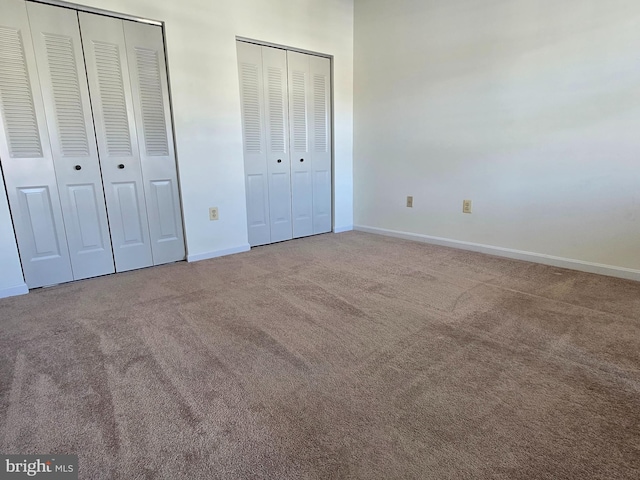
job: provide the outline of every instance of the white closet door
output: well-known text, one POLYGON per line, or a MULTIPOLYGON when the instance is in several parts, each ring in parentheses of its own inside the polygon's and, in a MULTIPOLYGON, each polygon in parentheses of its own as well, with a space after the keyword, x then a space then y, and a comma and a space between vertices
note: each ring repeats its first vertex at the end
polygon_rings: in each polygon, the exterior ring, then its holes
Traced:
POLYGON ((117 271, 124 271, 153 265, 152 253, 139 154, 123 25, 123 20, 80 12, 79 18, 96 133, 115 262, 117 271))
POLYGON ((40 88, 25 2, 21 0, 1 0, 0 11, 0 157, 26 282, 30 288, 71 281, 73 277, 59 198, 40 88))
POLYGON ((292 238, 291 205, 291 167, 289 149, 287 94, 287 58, 285 50, 267 47, 262 47, 263 82, 264 86, 265 108, 266 158, 268 175, 269 203, 271 242, 277 242, 292 238))
POLYGON ((238 63, 240 84, 240 93, 242 117, 246 195, 247 199, 247 214, 249 245, 254 246, 271 243, 270 213, 269 208, 269 191, 268 170, 266 160, 266 145, 264 120, 264 101, 262 55, 262 50, 260 46, 242 42, 237 42, 238 63))
POLYGON ((291 186, 293 233, 294 238, 310 235, 314 233, 313 226, 313 207, 312 162, 310 143, 310 119, 311 111, 309 103, 311 90, 310 85, 310 74, 309 55, 288 51, 289 115, 290 123, 291 167, 291 186))
POLYGON ((316 56, 309 56, 311 89, 309 93, 311 97, 309 104, 311 109, 309 133, 310 133, 312 156, 313 202, 313 234, 330 232, 332 228, 332 198, 331 159, 332 155, 331 140, 331 92, 330 88, 331 82, 330 59, 316 56))
POLYGON ((331 231, 332 222, 331 135, 331 90, 330 59, 247 43, 237 42, 240 75, 249 234, 249 241, 252 246, 331 231))
POLYGON ((185 256, 185 252, 175 155, 169 105, 169 96, 162 30, 159 26, 123 21, 127 54, 133 97, 133 101, 142 169, 153 260, 154 265, 183 260, 185 256))
POLYGON ((47 119, 47 123, 58 185, 74 279, 93 277, 114 272, 114 266, 93 124, 76 11, 52 6, 27 2, 27 8, 47 119))

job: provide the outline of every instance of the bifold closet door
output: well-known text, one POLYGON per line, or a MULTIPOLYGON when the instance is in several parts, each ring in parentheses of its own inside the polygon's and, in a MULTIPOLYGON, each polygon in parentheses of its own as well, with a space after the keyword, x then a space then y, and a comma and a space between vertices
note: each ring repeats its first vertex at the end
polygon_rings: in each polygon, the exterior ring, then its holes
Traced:
POLYGON ((2 0, 0 8, 0 157, 26 283, 31 288, 74 280, 73 275, 50 145, 44 108, 25 2, 21 0, 2 0))
POLYGON ((79 17, 95 123, 117 272, 182 260, 185 256, 184 239, 170 111, 163 38, 161 27, 80 12, 79 17))
POLYGON ((316 56, 309 56, 309 70, 311 86, 309 103, 311 112, 309 129, 311 140, 313 196, 313 234, 330 232, 332 228, 332 183, 331 164, 332 152, 331 143, 332 139, 331 126, 331 84, 330 59, 316 56))
POLYGON ((262 50, 259 46, 238 41, 237 46, 240 86, 240 94, 242 118, 245 177, 247 208, 248 239, 251 246, 271 243, 269 207, 269 199, 268 178, 265 147, 264 112, 264 98, 262 60, 262 50))
POLYGON ((47 121, 50 141, 58 186, 74 280, 102 275, 114 272, 114 264, 94 131, 77 16, 74 10, 27 2, 27 7, 47 121))
POLYGON ((185 253, 169 101, 162 28, 23 0, 2 0, 0 7, 0 157, 26 282, 31 288, 181 260, 185 253))
POLYGON ((129 21, 123 22, 133 97, 133 106, 142 170, 153 261, 154 265, 177 261, 185 258, 185 252, 175 154, 172 131, 162 27, 129 21))
POLYGON ((153 261, 137 137, 123 25, 122 20, 98 15, 79 12, 80 26, 98 146, 114 256, 117 271, 124 271, 153 265, 153 261))
POLYGON ((238 54, 242 117, 249 243, 253 246, 292 239, 289 140, 287 99, 287 59, 285 50, 238 42, 237 47, 238 54))
POLYGON ((269 193, 269 209, 271 224, 271 242, 287 240, 292 238, 290 179, 290 163, 288 129, 287 100, 287 64, 286 51, 279 49, 262 46, 263 76, 266 108, 265 113, 266 153, 269 193))
POLYGON ((330 59, 289 51, 288 58, 289 105, 291 148, 291 185, 293 228, 293 237, 299 237, 331 231, 331 160, 330 59))

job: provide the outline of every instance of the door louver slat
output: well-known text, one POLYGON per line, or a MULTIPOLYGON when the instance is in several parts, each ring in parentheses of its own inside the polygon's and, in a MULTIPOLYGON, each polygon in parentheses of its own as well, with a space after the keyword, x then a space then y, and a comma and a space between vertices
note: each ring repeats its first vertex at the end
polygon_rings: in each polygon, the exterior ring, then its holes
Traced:
POLYGON ((169 150, 166 129, 159 62, 156 50, 135 47, 138 75, 145 146, 147 154, 151 156, 169 156, 169 150))
POLYGON ((66 157, 84 157, 90 154, 80 89, 72 39, 64 36, 44 34, 45 43, 55 107, 55 111, 62 154, 66 157))
POLYGON ((95 56, 99 89, 103 112, 105 133, 108 153, 111 157, 130 156, 132 152, 130 133, 120 58, 120 53, 118 45, 94 41, 93 44, 95 56))
POLYGON ((258 153, 262 151, 262 129, 260 99, 259 90, 258 69, 255 65, 244 63, 241 66, 241 75, 243 102, 243 110, 245 145, 246 151, 258 153))
POLYGON ((307 152, 307 119, 306 96, 306 75, 304 72, 294 71, 292 74, 292 83, 293 121, 294 147, 297 152, 307 152))
POLYGON ((314 93, 313 97, 314 101, 314 151, 319 152, 327 152, 327 110, 326 87, 326 78, 322 75, 314 75, 314 81, 313 83, 314 93))
POLYGON ((271 152, 285 153, 286 149, 285 144, 285 105, 283 91, 282 87, 283 83, 283 73, 281 69, 270 67, 268 70, 268 96, 270 143, 271 152))
POLYGON ((33 98, 30 85, 21 31, 17 29, 0 27, 0 69, 2 73, 0 77, 0 102, 9 150, 9 155, 13 158, 43 158, 43 153, 33 98))

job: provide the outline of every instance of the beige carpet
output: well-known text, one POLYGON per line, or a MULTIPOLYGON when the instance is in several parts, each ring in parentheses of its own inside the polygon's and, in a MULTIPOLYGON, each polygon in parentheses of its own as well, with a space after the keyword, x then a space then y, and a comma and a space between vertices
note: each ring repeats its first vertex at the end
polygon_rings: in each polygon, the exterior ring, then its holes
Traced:
POLYGON ((247 253, 192 264, 180 263, 37 290, 26 296, 0 300, 0 453, 79 453, 81 479, 236 479, 269 478, 453 479, 516 478, 633 479, 640 478, 640 283, 615 279, 361 233, 327 234, 254 249, 247 253))

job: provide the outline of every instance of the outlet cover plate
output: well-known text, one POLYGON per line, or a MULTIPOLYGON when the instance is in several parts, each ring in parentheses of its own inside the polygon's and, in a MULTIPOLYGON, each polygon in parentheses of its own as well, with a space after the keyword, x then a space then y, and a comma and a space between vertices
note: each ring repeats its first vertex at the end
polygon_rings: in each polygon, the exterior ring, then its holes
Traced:
POLYGON ((219 219, 218 212, 218 208, 216 207, 210 207, 209 210, 209 217, 210 221, 214 221, 219 219))

